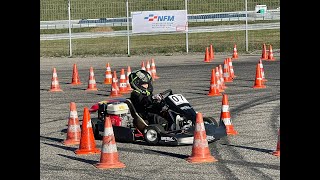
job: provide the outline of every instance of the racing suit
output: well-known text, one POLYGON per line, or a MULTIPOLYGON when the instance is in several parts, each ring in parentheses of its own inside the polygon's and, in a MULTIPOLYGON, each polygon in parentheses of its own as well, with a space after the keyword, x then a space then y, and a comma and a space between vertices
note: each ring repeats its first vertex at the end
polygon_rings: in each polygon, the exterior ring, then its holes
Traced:
POLYGON ((162 105, 154 99, 152 98, 153 94, 149 92, 145 94, 138 92, 140 91, 132 90, 130 98, 137 112, 143 119, 147 120, 146 124, 159 124, 163 126, 165 129, 168 125, 168 121, 160 115, 160 113, 163 109, 163 105, 162 105))

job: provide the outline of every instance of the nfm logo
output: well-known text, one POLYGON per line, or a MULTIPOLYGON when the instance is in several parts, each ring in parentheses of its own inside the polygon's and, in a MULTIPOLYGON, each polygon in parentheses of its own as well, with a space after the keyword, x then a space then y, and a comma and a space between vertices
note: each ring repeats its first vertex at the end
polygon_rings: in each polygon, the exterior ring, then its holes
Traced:
POLYGON ((149 14, 149 16, 143 18, 146 19, 149 21, 174 21, 174 16, 156 16, 152 14, 149 14))

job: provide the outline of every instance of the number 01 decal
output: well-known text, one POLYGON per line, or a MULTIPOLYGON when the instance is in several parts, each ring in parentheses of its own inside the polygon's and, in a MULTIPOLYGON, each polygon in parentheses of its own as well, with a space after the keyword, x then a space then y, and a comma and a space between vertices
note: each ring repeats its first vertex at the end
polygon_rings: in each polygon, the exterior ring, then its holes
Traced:
POLYGON ((179 94, 176 94, 168 96, 171 101, 176 105, 184 104, 185 103, 189 103, 184 97, 183 95, 179 94))

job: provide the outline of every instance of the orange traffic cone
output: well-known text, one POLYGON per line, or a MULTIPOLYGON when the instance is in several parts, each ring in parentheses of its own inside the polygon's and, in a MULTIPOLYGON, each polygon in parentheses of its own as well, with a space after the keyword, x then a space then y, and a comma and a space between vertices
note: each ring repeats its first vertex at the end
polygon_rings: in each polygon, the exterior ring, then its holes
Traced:
POLYGON ((79 148, 74 152, 78 155, 91 154, 96 154, 101 152, 100 149, 96 148, 96 145, 92 128, 92 125, 89 111, 88 107, 84 107, 83 118, 81 133, 81 136, 79 148))
POLYGON ((146 70, 145 64, 143 60, 141 63, 141 68, 142 70, 146 70))
POLYGON ((223 90, 227 88, 224 82, 223 72, 221 63, 219 66, 219 73, 221 84, 223 90))
POLYGON ((191 163, 199 163, 212 162, 216 162, 217 160, 210 154, 210 150, 208 146, 208 142, 206 138, 206 131, 204 126, 202 113, 198 112, 196 116, 196 121, 194 133, 194 138, 193 143, 192 152, 191 156, 187 158, 187 161, 191 163))
POLYGON ((129 80, 129 76, 131 73, 131 68, 129 65, 127 68, 126 80, 127 84, 127 91, 132 91, 133 89, 131 87, 129 80))
POLYGON ((267 60, 268 58, 267 53, 266 46, 267 45, 263 44, 262 51, 262 55, 260 59, 263 60, 267 60))
POLYGON ((157 76, 155 62, 154 63, 154 58, 152 58, 151 61, 151 75, 153 79, 159 79, 159 76, 157 76))
POLYGON ((76 108, 76 106, 75 102, 71 102, 70 105, 70 110, 68 124, 67 135, 66 140, 63 141, 63 144, 66 145, 76 145, 80 144, 81 132, 78 116, 76 108))
POLYGON ((151 76, 151 68, 149 60, 147 60, 146 65, 146 70, 151 76))
POLYGON ((232 63, 232 59, 231 58, 227 58, 229 64, 230 74, 231 78, 234 79, 236 77, 234 73, 234 69, 232 63))
POLYGON ((121 69, 120 79, 119 86, 119 93, 124 94, 129 93, 127 90, 127 82, 125 74, 124 69, 121 69))
POLYGON ((208 47, 206 47, 205 54, 204 62, 210 62, 210 56, 208 47))
POLYGON ((260 68, 260 64, 258 63, 256 66, 256 74, 255 83, 253 87, 254 88, 266 88, 266 87, 263 83, 263 81, 260 68))
POLYGON ((268 58, 267 60, 272 61, 276 60, 275 59, 273 55, 272 45, 269 45, 268 58))
POLYGON ((222 95, 219 90, 215 73, 215 69, 212 69, 211 77, 210 88, 208 96, 218 96, 222 95))
POLYGON ((234 126, 232 125, 231 118, 229 110, 228 96, 225 94, 223 94, 222 103, 221 113, 220 117, 220 121, 222 121, 226 127, 226 131, 228 135, 235 135, 239 133, 235 130, 234 131, 234 126))
POLYGON ((264 69, 261 58, 259 61, 260 68, 262 79, 263 81, 267 81, 267 79, 265 77, 264 69))
POLYGON ((112 84, 112 77, 111 68, 109 63, 107 63, 106 68, 105 75, 104 84, 112 84))
POLYGON ((112 80, 111 91, 110 96, 113 97, 117 97, 122 96, 120 93, 120 89, 117 84, 118 80, 116 75, 116 71, 114 71, 112 80))
POLYGON ((88 86, 86 90, 87 91, 95 91, 99 90, 97 88, 94 74, 93 67, 90 67, 89 78, 88 82, 88 86))
POLYGON ((60 88, 60 87, 58 78, 56 70, 56 68, 53 68, 52 78, 51 83, 51 87, 49 91, 54 92, 58 92, 63 90, 60 88))
POLYGON ((271 153, 275 156, 278 156, 279 158, 280 154, 280 127, 278 133, 278 138, 276 150, 271 153))
POLYGON ((224 61, 224 65, 223 72, 224 82, 233 82, 232 78, 230 74, 230 71, 228 59, 226 58, 224 61))
POLYGON ((212 44, 210 44, 209 58, 211 62, 214 58, 214 53, 212 44))
POLYGON ((118 154, 112 125, 111 120, 109 116, 107 116, 105 120, 104 127, 104 133, 102 141, 102 147, 100 159, 100 162, 94 165, 97 168, 101 169, 118 168, 122 168, 126 167, 125 164, 119 161, 119 154, 118 154))
POLYGON ((77 85, 82 84, 80 81, 80 80, 77 67, 75 63, 73 66, 73 69, 72 80, 71 84, 73 85, 77 85))
POLYGON ((224 92, 223 88, 222 87, 222 83, 220 79, 219 67, 217 65, 215 68, 215 77, 217 81, 217 84, 219 92, 224 92))
POLYGON ((234 44, 233 53, 232 59, 238 59, 238 56, 236 44, 234 44))

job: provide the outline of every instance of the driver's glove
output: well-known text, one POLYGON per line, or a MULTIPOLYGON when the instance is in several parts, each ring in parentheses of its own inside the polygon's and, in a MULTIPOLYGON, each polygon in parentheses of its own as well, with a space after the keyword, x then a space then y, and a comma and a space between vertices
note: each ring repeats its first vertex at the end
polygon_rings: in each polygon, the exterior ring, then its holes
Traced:
POLYGON ((155 101, 160 102, 163 98, 161 94, 156 94, 152 96, 152 99, 157 100, 155 101))

